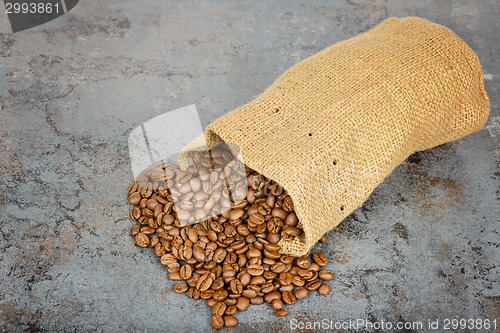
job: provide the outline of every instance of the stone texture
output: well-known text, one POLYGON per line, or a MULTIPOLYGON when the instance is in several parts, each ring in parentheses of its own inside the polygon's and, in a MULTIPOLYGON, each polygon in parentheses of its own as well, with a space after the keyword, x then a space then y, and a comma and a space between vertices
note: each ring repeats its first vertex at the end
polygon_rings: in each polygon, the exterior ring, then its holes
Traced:
POLYGON ((129 234, 128 206, 124 189, 132 179, 126 138, 132 129, 163 112, 196 103, 203 126, 258 95, 288 67, 334 43, 361 33, 391 16, 416 15, 451 28, 477 52, 485 73, 485 85, 491 101, 490 119, 484 129, 465 138, 412 156, 392 173, 360 208, 328 235, 328 242, 315 247, 331 257, 328 267, 336 273, 329 296, 312 295, 288 308, 290 317, 275 317, 269 306, 250 306, 246 312, 237 314, 240 332, 263 332, 288 330, 292 319, 304 321, 366 319, 374 321, 423 321, 439 318, 499 318, 500 298, 499 276, 500 189, 500 66, 496 58, 500 52, 499 24, 500 6, 495 0, 450 2, 434 1, 311 1, 303 2, 163 1, 111 1, 90 3, 81 1, 71 12, 51 22, 14 35, 10 32, 5 13, 0 14, 0 108, 0 329, 4 331, 206 331, 210 329, 208 306, 175 293, 165 271, 151 251, 137 248, 129 234))

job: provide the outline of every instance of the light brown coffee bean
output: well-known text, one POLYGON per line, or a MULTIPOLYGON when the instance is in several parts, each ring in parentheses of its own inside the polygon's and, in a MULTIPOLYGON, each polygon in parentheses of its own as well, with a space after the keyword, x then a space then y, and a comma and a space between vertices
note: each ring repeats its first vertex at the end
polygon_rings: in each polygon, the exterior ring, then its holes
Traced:
POLYGON ((130 204, 135 206, 139 205, 139 203, 141 199, 142 198, 140 193, 138 192, 134 192, 129 196, 128 201, 130 204))
POLYGON ((179 272, 173 272, 168 275, 168 279, 173 280, 183 280, 180 277, 180 276, 179 272))
POLYGON ((218 315, 219 316, 213 316, 211 320, 212 327, 216 329, 220 329, 220 328, 224 327, 224 321, 222 317, 218 315))
POLYGON ((214 316, 218 316, 216 315, 222 316, 226 310, 227 306, 224 302, 218 302, 214 304, 212 308, 212 315, 214 316))
POLYGON ((260 305, 264 303, 264 301, 263 297, 259 296, 255 297, 250 299, 250 303, 254 305, 260 305))
POLYGON ((141 226, 136 224, 132 226, 130 232, 132 236, 136 236, 140 231, 141 226))
POLYGON ((309 268, 311 264, 309 260, 305 257, 300 257, 298 258, 297 259, 297 266, 300 268, 307 269, 309 268))
POLYGON ((318 273, 319 278, 323 280, 324 281, 329 281, 333 279, 333 272, 330 270, 320 270, 318 273))
POLYGON ((283 310, 284 306, 283 301, 282 303, 281 299, 273 299, 271 303, 272 307, 275 311, 282 310, 283 310))
POLYGON ((215 299, 217 301, 223 301, 227 298, 229 294, 227 290, 225 289, 220 289, 216 291, 215 291, 213 295, 213 299, 215 299))
POLYGON ((277 291, 267 293, 264 297, 264 299, 267 303, 271 303, 273 300, 277 299, 281 299, 281 293, 277 291))
POLYGON ((141 247, 146 247, 149 245, 150 241, 149 237, 146 234, 142 233, 137 233, 135 237, 136 244, 141 247))
POLYGON ((325 255, 321 253, 316 253, 313 255, 313 259, 319 266, 324 267, 327 263, 327 259, 325 255))
POLYGON ((308 291, 313 291, 318 289, 322 284, 322 282, 318 280, 314 280, 316 281, 309 282, 306 286, 306 289, 310 290, 308 291))
POLYGON ((289 314, 288 311, 281 309, 283 310, 279 310, 275 312, 275 315, 278 316, 287 316, 289 314))
POLYGON ((264 268, 260 265, 254 264, 250 264, 252 265, 249 265, 247 270, 249 274, 253 276, 262 275, 264 272, 264 268))
POLYGON ((284 272, 279 275, 279 283, 283 286, 290 285, 292 282, 292 274, 288 272, 284 272))
POLYGON ((297 300, 299 300, 308 296, 310 291, 304 288, 300 288, 296 290, 294 294, 297 300))
POLYGON ((225 327, 233 327, 237 325, 238 323, 238 321, 234 316, 230 315, 224 317, 224 323, 225 327))
POLYGON ((244 291, 243 289, 242 296, 243 296, 249 299, 251 299, 257 297, 257 292, 251 289, 245 289, 244 291))
POLYGON ((211 277, 209 271, 199 278, 199 279, 197 283, 196 288, 201 291, 204 291, 210 288, 213 282, 213 278, 211 277))
POLYGON ((204 262, 206 257, 206 254, 204 249, 199 246, 195 245, 194 247, 193 245, 192 253, 193 257, 199 262, 204 262))
POLYGON ((233 306, 229 306, 227 307, 225 312, 224 314, 228 316, 232 316, 233 315, 238 311, 236 306, 234 304, 233 306))
POLYGON ((249 299, 246 297, 242 297, 244 296, 240 297, 237 300, 236 306, 239 311, 245 311, 249 304, 249 299))
POLYGON ((282 298, 283 302, 289 305, 294 304, 296 300, 296 298, 294 294, 290 291, 284 291, 282 294, 282 298))
POLYGON ((175 292, 178 293, 183 293, 187 291, 188 290, 188 286, 185 282, 181 282, 177 284, 176 284, 174 288, 175 292))
POLYGON ((181 279, 186 280, 188 280, 191 276, 193 271, 192 267, 188 264, 184 264, 180 269, 180 275, 181 279))
POLYGON ((232 279, 234 280, 231 280, 230 285, 231 292, 234 294, 241 294, 243 290, 243 285, 240 280, 236 279, 232 279))
POLYGON ((218 302, 216 301, 212 298, 210 299, 208 299, 206 304, 208 305, 206 306, 212 307, 218 302))
POLYGON ((326 295, 330 292, 331 288, 326 284, 323 284, 319 287, 318 292, 321 295, 326 295))

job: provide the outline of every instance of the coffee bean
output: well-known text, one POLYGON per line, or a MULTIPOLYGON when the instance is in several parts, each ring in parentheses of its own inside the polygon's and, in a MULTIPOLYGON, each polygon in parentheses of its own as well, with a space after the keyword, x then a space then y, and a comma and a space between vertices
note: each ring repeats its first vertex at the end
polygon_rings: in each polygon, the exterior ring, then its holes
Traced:
POLYGON ((275 315, 278 316, 287 316, 289 314, 288 311, 281 309, 283 310, 279 310, 275 312, 275 315))
POLYGON ((220 328, 224 327, 224 321, 222 317, 218 315, 219 316, 213 316, 211 320, 212 327, 216 329, 220 329, 220 328))
POLYGON ((149 245, 150 241, 149 237, 146 234, 142 233, 137 233, 135 237, 136 244, 141 247, 146 247, 149 245))
POLYGON ((304 288, 300 288, 296 290, 294 294, 297 300, 299 300, 308 296, 310 291, 304 288))
POLYGON ((264 303, 264 301, 263 297, 259 296, 255 297, 250 299, 250 303, 254 305, 260 305, 264 303))
POLYGON ((186 280, 190 278, 192 274, 192 270, 193 271, 191 266, 187 264, 184 264, 180 269, 180 275, 181 279, 186 280))
POLYGON ((227 306, 224 302, 218 302, 214 304, 212 308, 212 315, 214 316, 218 316, 216 315, 222 316, 226 310, 227 306))
POLYGON ((200 278, 197 283, 196 288, 197 289, 201 291, 204 291, 208 289, 212 285, 213 279, 210 275, 209 271, 202 276, 200 278))
POLYGON ((187 291, 188 290, 188 286, 185 282, 181 282, 177 284, 176 284, 174 288, 175 292, 178 293, 183 293, 187 291))
POLYGON ((231 316, 233 315, 238 311, 235 305, 231 305, 233 306, 227 306, 226 311, 223 313, 227 316, 231 316))
POLYGON ((324 267, 327 263, 327 259, 325 255, 321 253, 316 253, 313 255, 313 259, 319 266, 324 267))
POLYGON ((282 294, 282 298, 283 302, 289 305, 294 304, 296 300, 296 298, 294 294, 290 291, 284 291, 282 294))
POLYGON ((212 324, 215 328, 235 326, 238 321, 233 316, 238 310, 243 312, 250 304, 270 303, 277 315, 289 315, 283 308, 283 303, 292 304, 298 299, 305 298, 312 289, 326 295, 331 290, 318 279, 331 280, 334 274, 328 270, 321 270, 327 263, 326 256, 317 253, 312 256, 313 262, 309 261, 309 255, 297 258, 280 254, 281 247, 278 243, 296 239, 305 242, 305 234, 294 210, 291 198, 278 184, 248 168, 234 172, 233 166, 244 167, 241 162, 227 158, 232 155, 217 147, 210 152, 197 152, 188 158, 189 167, 184 172, 175 164, 161 163, 158 167, 148 170, 127 188, 128 201, 134 206, 129 212, 130 219, 138 222, 129 231, 140 247, 152 247, 161 264, 167 266, 168 278, 172 280, 186 280, 175 285, 174 290, 180 293, 187 292, 189 297, 206 299, 213 311, 212 324), (224 191, 227 184, 238 184, 230 195, 224 191), (245 181, 250 187, 247 191, 245 181))
POLYGON ((310 291, 312 291, 316 290, 322 285, 321 281, 317 280, 310 282, 306 285, 306 289, 310 291))
POLYGON ((224 317, 224 323, 225 327, 233 327, 237 325, 238 323, 238 321, 234 316, 230 315, 224 317))
POLYGON ((239 297, 237 300, 236 306, 239 311, 243 311, 248 307, 249 303, 249 299, 246 297, 239 297))
POLYGON ((333 272, 330 270, 320 270, 318 273, 319 278, 323 280, 324 281, 329 281, 333 279, 333 272))
POLYGON ((250 264, 252 265, 249 265, 247 270, 249 274, 253 276, 262 275, 264 271, 263 267, 259 265, 255 264, 250 264))
POLYGON ((330 286, 326 284, 323 284, 319 287, 318 292, 321 295, 327 295, 330 291, 331 290, 330 286))

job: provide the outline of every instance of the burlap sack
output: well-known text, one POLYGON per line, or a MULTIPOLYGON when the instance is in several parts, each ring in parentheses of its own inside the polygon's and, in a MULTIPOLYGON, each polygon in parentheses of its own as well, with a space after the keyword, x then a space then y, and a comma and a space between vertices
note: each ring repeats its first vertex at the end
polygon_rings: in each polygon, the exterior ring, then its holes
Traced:
MULTIPOLYGON (((209 143, 224 141, 236 144, 240 147, 243 160, 248 166, 281 184, 290 194, 306 235, 306 244, 297 241, 282 242, 282 252, 297 255, 304 255, 323 234, 335 227, 348 215, 366 200, 375 187, 412 153, 430 148, 465 136, 480 129, 486 122, 489 111, 489 101, 483 86, 482 69, 475 53, 449 29, 416 17, 401 19, 391 18, 369 31, 334 45, 300 62, 288 70, 254 101, 227 114, 209 125, 204 134, 209 143)), ((186 150, 194 149, 200 142, 193 142, 186 150)))

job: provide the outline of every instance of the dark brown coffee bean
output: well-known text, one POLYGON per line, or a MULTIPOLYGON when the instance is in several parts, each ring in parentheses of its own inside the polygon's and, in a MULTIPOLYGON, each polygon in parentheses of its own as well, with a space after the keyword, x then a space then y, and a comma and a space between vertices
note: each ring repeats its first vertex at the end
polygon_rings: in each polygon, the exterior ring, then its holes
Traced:
POLYGON ((239 311, 245 311, 249 304, 249 299, 246 297, 242 297, 244 296, 240 297, 237 300, 236 306, 239 311))
POLYGON ((327 259, 325 255, 321 253, 316 253, 313 255, 313 259, 319 266, 324 267, 327 263, 327 259))
POLYGON ((292 282, 292 274, 288 272, 284 272, 279 275, 279 283, 283 286, 290 285, 292 282))
POLYGON ((211 320, 212 327, 216 329, 220 329, 220 328, 224 327, 224 321, 222 317, 218 315, 219 316, 213 316, 211 320))
POLYGON ((271 232, 269 234, 268 232, 267 239, 268 241, 273 244, 277 244, 280 240, 281 239, 281 235, 277 233, 271 232))
POLYGON ((146 234, 142 233, 137 233, 135 237, 136 244, 141 247, 146 247, 149 245, 150 241, 149 237, 146 234))
POLYGON ((264 249, 264 255, 269 258, 274 259, 278 259, 282 256, 277 252, 271 251, 269 251, 266 249, 264 249))
POLYGON ((184 264, 180 269, 180 275, 181 279, 186 280, 190 278, 192 274, 193 271, 191 266, 187 264, 184 264))
POLYGON ((247 270, 249 274, 253 276, 262 275, 264 271, 263 267, 259 265, 255 264, 250 264, 252 265, 249 265, 247 270))
POLYGON ((272 272, 279 274, 283 273, 286 269, 286 265, 284 263, 280 262, 277 262, 270 266, 271 273, 272 272))
POLYGON ((211 288, 216 291, 224 287, 224 281, 222 277, 219 277, 214 280, 214 281, 211 288))
POLYGON ((292 278, 292 284, 296 286, 301 287, 305 285, 305 280, 299 276, 293 275, 292 278))
POLYGON ((197 283, 196 288, 201 291, 204 291, 210 288, 213 282, 213 278, 211 277, 209 271, 199 278, 199 279, 197 283))
POLYGON ((306 289, 310 290, 308 291, 313 291, 318 289, 322 284, 321 281, 317 280, 310 282, 306 285, 306 289))
POLYGON ((188 290, 188 286, 185 282, 181 282, 177 284, 176 284, 174 288, 175 292, 178 293, 183 293, 187 291, 188 290))
POLYGON ((272 211, 272 216, 277 217, 283 220, 285 220, 287 216, 288 215, 286 211, 281 208, 274 208, 272 211))
POLYGON ((296 298, 294 294, 290 291, 284 291, 282 294, 282 298, 283 302, 289 305, 294 304, 296 300, 296 298))
POLYGON ((230 315, 224 317, 224 323, 225 327, 233 327, 237 325, 238 323, 238 321, 234 316, 230 315))
POLYGON ((254 248, 252 249, 247 252, 247 256, 250 258, 255 257, 259 257, 261 256, 261 252, 258 250, 254 248))
POLYGON ((330 270, 321 270, 318 272, 318 276, 321 280, 325 281, 329 281, 333 279, 333 272, 330 270))
POLYGON ((227 297, 224 301, 227 306, 231 306, 236 305, 237 301, 237 298, 236 297, 232 298, 227 297))
POLYGON ((331 288, 326 284, 323 284, 319 287, 318 292, 321 295, 326 295, 330 292, 331 288))
POLYGON ((276 317, 277 316, 287 316, 289 314, 288 311, 282 309, 275 312, 276 317))
POLYGON ((214 316, 218 316, 216 315, 222 316, 226 310, 227 306, 224 302, 218 302, 214 304, 212 308, 212 315, 214 316))

